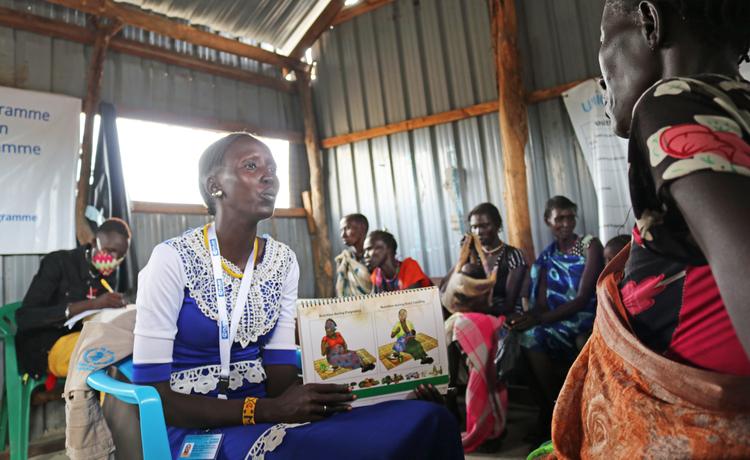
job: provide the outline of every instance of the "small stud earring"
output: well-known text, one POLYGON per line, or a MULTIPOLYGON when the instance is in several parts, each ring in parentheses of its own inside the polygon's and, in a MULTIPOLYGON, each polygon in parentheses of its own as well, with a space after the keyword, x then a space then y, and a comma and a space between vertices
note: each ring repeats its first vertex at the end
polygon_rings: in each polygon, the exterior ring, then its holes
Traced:
POLYGON ((211 192, 211 196, 217 198, 221 198, 224 194, 222 190, 218 190, 212 193, 211 192))

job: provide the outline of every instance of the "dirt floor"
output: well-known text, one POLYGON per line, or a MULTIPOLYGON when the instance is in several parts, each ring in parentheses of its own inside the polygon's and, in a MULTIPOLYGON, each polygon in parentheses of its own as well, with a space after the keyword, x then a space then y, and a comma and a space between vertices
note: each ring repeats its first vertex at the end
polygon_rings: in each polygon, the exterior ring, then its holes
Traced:
POLYGON ((494 453, 473 453, 465 455, 467 460, 498 459, 511 460, 525 459, 532 449, 531 445, 522 440, 535 424, 537 413, 536 409, 525 406, 518 406, 510 405, 508 416, 508 433, 499 450, 494 453))

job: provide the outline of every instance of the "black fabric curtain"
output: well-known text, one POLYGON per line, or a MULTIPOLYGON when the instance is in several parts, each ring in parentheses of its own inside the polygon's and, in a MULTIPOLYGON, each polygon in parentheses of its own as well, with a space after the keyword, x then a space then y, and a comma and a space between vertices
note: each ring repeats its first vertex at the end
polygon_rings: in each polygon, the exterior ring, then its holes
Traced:
MULTIPOLYGON (((93 182, 89 192, 88 203, 102 213, 104 218, 117 217, 122 219, 130 225, 132 231, 130 208, 124 181, 116 123, 116 112, 113 105, 106 103, 100 103, 99 111, 101 118, 93 175, 93 182)), ((139 267, 135 250, 136 238, 134 233, 129 252, 119 270, 117 292, 135 292, 139 267)))

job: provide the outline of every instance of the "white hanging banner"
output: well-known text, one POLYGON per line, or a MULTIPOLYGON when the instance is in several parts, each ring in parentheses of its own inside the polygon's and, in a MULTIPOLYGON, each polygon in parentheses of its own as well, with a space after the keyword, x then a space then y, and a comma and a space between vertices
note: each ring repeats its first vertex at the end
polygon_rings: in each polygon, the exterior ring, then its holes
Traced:
POLYGON ((616 136, 612 131, 611 123, 605 114, 603 93, 596 81, 592 79, 582 83, 563 94, 563 99, 596 189, 598 201, 599 229, 599 237, 604 245, 611 238, 619 234, 629 234, 634 223, 631 207, 628 182, 627 141, 616 136))
POLYGON ((0 87, 0 182, 2 189, 0 196, 0 254, 27 254, 46 253, 60 249, 69 249, 75 247, 75 222, 74 218, 76 171, 79 148, 81 100, 76 98, 4 87, 0 87))

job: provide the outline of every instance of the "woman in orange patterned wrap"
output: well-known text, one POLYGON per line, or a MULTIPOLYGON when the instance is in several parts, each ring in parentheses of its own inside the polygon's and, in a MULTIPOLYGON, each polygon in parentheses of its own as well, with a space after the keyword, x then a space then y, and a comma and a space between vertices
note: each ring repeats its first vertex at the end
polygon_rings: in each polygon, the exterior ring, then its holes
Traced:
POLYGON ((636 220, 632 244, 609 263, 598 282, 598 309, 593 335, 572 368, 557 402, 553 421, 553 440, 558 458, 750 458, 750 312, 745 268, 750 256, 750 141, 750 84, 740 76, 737 63, 746 60, 750 39, 750 3, 746 0, 606 0, 603 17, 600 57, 608 113, 618 135, 629 138, 630 190, 636 220))

